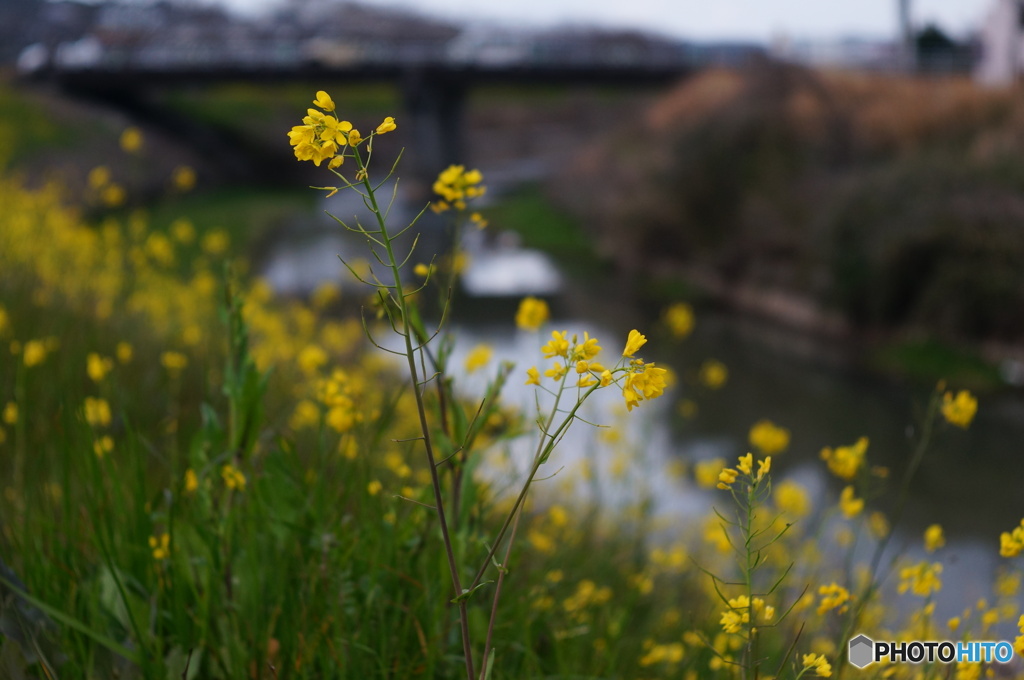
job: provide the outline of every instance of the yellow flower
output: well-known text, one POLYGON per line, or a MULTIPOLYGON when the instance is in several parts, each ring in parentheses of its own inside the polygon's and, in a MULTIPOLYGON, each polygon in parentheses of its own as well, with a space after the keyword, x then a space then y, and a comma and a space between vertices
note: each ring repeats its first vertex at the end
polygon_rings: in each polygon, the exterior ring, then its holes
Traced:
POLYGON ((485 344, 479 344, 470 351, 467 356, 465 362, 465 369, 468 373, 472 373, 486 365, 489 361, 493 353, 493 349, 489 346, 485 344))
POLYGON ((818 592, 822 599, 816 612, 820 615, 832 610, 838 610, 837 613, 842 614, 848 610, 848 603, 851 599, 851 595, 847 589, 834 582, 828 585, 821 585, 818 592))
POLYGON ((766 455, 772 455, 783 451, 789 446, 790 434, 788 429, 777 426, 769 420, 763 419, 754 424, 749 433, 749 442, 766 455))
POLYGON ((196 173, 190 166, 177 166, 173 172, 172 177, 172 182, 175 188, 182 192, 187 192, 194 188, 196 184, 196 173))
POLYGON ((148 542, 152 551, 152 555, 155 560, 164 560, 168 558, 170 553, 169 547, 170 543, 170 538, 169 534, 165 532, 159 536, 150 536, 148 542))
POLYGON ((761 481, 765 475, 770 472, 771 464, 771 456, 768 456, 764 459, 758 461, 758 471, 754 480, 756 484, 761 481))
POLYGON ((1000 555, 1004 557, 1014 557, 1024 551, 1024 519, 1022 519, 1020 525, 1016 527, 1010 532, 1002 532, 1000 536, 1000 555))
POLYGON ((560 356, 564 358, 568 358, 569 344, 567 337, 567 331, 552 331, 551 340, 543 346, 541 348, 544 358, 552 358, 556 356, 560 356))
POLYGON ((562 363, 558 362, 554 362, 552 368, 547 370, 544 375, 551 378, 556 382, 561 380, 567 372, 566 366, 562 363))
POLYGON ((776 506, 781 511, 796 517, 805 517, 810 511, 811 505, 806 490, 799 484, 790 480, 785 480, 774 487, 774 497, 776 506))
POLYGON ((736 470, 731 468, 724 468, 719 472, 717 488, 722 489, 729 489, 732 484, 736 481, 738 474, 736 470))
POLYGON ((578 360, 588 361, 597 356, 601 349, 596 338, 590 338, 588 333, 584 331, 584 342, 576 345, 573 351, 573 357, 578 360))
POLYGON ((367 490, 370 496, 374 496, 378 494, 382 490, 383 486, 381 482, 377 480, 372 480, 368 483, 367 490))
POLYGON ((31 340, 25 343, 23 351, 23 360, 26 367, 32 367, 40 364, 45 360, 47 352, 44 342, 40 340, 31 340))
POLYGON ((647 341, 646 337, 637 330, 635 328, 629 332, 626 344, 622 354, 623 357, 632 357, 647 341))
POLYGON ((841 478, 848 480, 853 479, 864 462, 865 455, 869 442, 868 438, 862 436, 856 443, 850 446, 837 447, 834 451, 828 447, 823 448, 820 454, 821 459, 825 460, 831 472, 841 478))
POLYGON ((694 317, 692 309, 690 305, 683 303, 676 303, 667 308, 664 313, 664 318, 665 322, 673 336, 680 339, 688 336, 692 331, 694 324, 694 317))
POLYGON ((540 385, 540 376, 537 368, 535 366, 527 369, 528 379, 525 383, 527 385, 540 385))
POLYGON ((718 389, 724 385, 728 378, 728 371, 726 366, 717 360, 709 359, 703 363, 699 371, 698 377, 701 383, 711 389, 718 389))
POLYGON ((94 352, 87 355, 87 374, 93 381, 98 383, 102 381, 107 374, 113 367, 113 360, 106 357, 102 357, 98 354, 94 352))
POLYGON ((122 133, 120 139, 120 145, 123 150, 128 153, 134 153, 140 150, 143 144, 143 137, 141 131, 136 127, 127 127, 122 133))
POLYGON ((132 359, 133 353, 133 349, 131 344, 122 341, 117 344, 116 350, 116 354, 119 362, 123 364, 129 363, 132 359))
POLYGON ((924 541, 926 551, 930 553, 945 545, 945 540, 942 527, 938 524, 932 524, 924 531, 924 541))
POLYGON ((109 207, 116 207, 121 205, 126 201, 127 194, 123 186, 115 183, 107 186, 101 191, 101 199, 104 204, 109 207))
POLYGON ((199 484, 196 472, 193 469, 189 468, 185 471, 184 478, 184 489, 187 494, 193 494, 198 488, 199 484))
POLYGON ((161 354, 161 364, 172 378, 176 378, 187 365, 188 361, 187 356, 181 353, 173 351, 166 351, 161 354))
POLYGON ((109 425, 111 421, 111 411, 108 402, 104 399, 100 398, 86 397, 84 401, 84 415, 88 424, 93 427, 104 427, 109 425))
POLYGON ((482 174, 477 170, 466 171, 463 165, 452 165, 441 172, 433 186, 433 191, 442 197, 444 207, 439 207, 435 210, 439 212, 451 206, 460 211, 465 209, 467 200, 483 195, 486 189, 480 185, 482 174))
POLYGON ((632 371, 627 374, 623 387, 623 395, 628 411, 631 411, 634 406, 638 406, 640 401, 645 399, 650 400, 662 395, 666 385, 666 369, 660 368, 651 363, 643 365, 639 371, 632 371))
POLYGON ((823 655, 819 656, 814 654, 807 654, 802 656, 802 664, 804 668, 815 672, 818 677, 830 677, 832 673, 831 666, 823 655))
POLYGON ((220 255, 226 252, 230 245, 230 238, 227 232, 223 229, 218 228, 211 230, 205 234, 202 240, 201 247, 204 252, 210 255, 220 255))
POLYGON ((841 493, 839 504, 841 510, 844 516, 849 519, 855 517, 863 510, 865 500, 856 498, 855 499, 853 486, 846 486, 841 493))
POLYGON ((335 110, 336 106, 329 94, 325 91, 319 90, 316 94, 316 98, 313 102, 314 105, 325 111, 330 112, 335 110))
POLYGON ((360 133, 357 129, 353 129, 348 132, 347 137, 347 143, 351 146, 355 146, 359 144, 363 139, 360 133))
POLYGON ((415 265, 413 270, 415 275, 422 278, 426 278, 432 274, 434 270, 434 266, 421 263, 415 265))
POLYGON ((902 594, 909 590, 914 594, 923 597, 928 597, 934 592, 941 590, 942 584, 939 578, 943 568, 939 562, 930 564, 922 561, 916 565, 904 568, 900 572, 901 581, 898 587, 898 592, 902 594))
POLYGON ((737 470, 745 475, 750 475, 752 471, 752 467, 753 457, 751 453, 749 453, 739 457, 738 462, 737 470))
POLYGON ((710 488, 715 486, 719 477, 719 473, 723 468, 726 461, 722 458, 715 458, 713 459, 699 461, 694 464, 694 476, 698 485, 705 488, 710 488))
POLYGON ((230 464, 225 464, 221 470, 221 475, 226 487, 231 490, 245 491, 246 478, 242 472, 237 468, 230 464))
POLYGON ((102 459, 105 455, 113 451, 114 445, 113 439, 109 435, 105 435, 94 441, 93 448, 94 452, 97 457, 102 459))
POLYGON ((17 403, 13 402, 7 402, 3 411, 3 422, 9 425, 13 425, 17 423, 19 415, 19 409, 17 403))
POLYGON ((529 296, 520 302, 515 318, 515 323, 518 328, 532 332, 536 332, 548 319, 550 314, 548 305, 544 300, 529 296))
POLYGON ((108 184, 111 180, 111 174, 109 168, 105 166, 98 166, 89 171, 87 178, 87 183, 91 189, 98 191, 108 184))
POLYGON ((944 394, 941 410, 943 416, 949 423, 962 428, 967 428, 975 416, 977 409, 977 400, 969 391, 961 390, 954 398, 949 391, 944 394))
POLYGON ((382 135, 387 133, 396 129, 397 128, 394 117, 388 116, 383 121, 376 129, 376 134, 382 135))

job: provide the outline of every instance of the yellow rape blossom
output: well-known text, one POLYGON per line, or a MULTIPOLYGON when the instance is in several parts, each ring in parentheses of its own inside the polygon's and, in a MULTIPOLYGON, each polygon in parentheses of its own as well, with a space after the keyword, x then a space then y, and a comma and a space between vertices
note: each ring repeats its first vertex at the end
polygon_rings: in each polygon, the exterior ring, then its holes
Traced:
POLYGON ((221 469, 221 475, 225 485, 230 490, 245 491, 246 481, 245 475, 237 468, 230 464, 225 464, 221 469))
POLYGON ((395 130, 397 127, 394 117, 388 116, 377 127, 375 131, 379 136, 395 130))
POLYGON ((2 418, 3 416, 3 422, 9 425, 13 425, 17 423, 19 415, 19 409, 17 403, 13 402, 7 402, 4 408, 2 418))
POLYGON ((184 478, 184 489, 187 494, 192 494, 198 489, 199 483, 197 473, 192 469, 190 468, 185 471, 184 478))
POLYGON ((637 330, 635 328, 629 332, 626 344, 622 354, 623 357, 632 357, 647 341, 646 337, 637 330))
POLYGON ((556 356, 560 356, 568 359, 569 343, 567 336, 568 331, 552 331, 551 337, 552 339, 541 348, 544 358, 552 358, 556 356))
POLYGON ((552 368, 545 371, 544 375, 551 378, 557 382, 563 378, 567 371, 566 367, 563 363, 555 362, 552 367, 552 368))
POLYGON ((947 422, 962 428, 967 428, 975 416, 977 409, 977 399, 968 391, 962 390, 957 393, 955 399, 950 391, 944 394, 941 409, 942 414, 947 422))
POLYGON ((818 592, 821 598, 817 611, 819 615, 824 614, 829 611, 837 610, 837 613, 842 614, 848 610, 848 603, 852 599, 849 591, 845 588, 833 582, 833 583, 820 586, 818 592))
POLYGON ((490 360, 494 350, 489 345, 483 344, 479 344, 472 349, 468 354, 465 361, 465 369, 468 373, 472 373, 485 366, 490 360))
POLYGON ((87 373, 90 378, 97 383, 101 382, 113 367, 113 360, 106 357, 102 357, 97 353, 93 352, 88 354, 87 359, 87 373))
POLYGON ((680 339, 687 337, 692 331, 694 324, 694 317, 692 307, 685 303, 676 303, 667 308, 664 313, 664 320, 666 325, 673 336, 680 339))
POLYGON ((117 344, 115 352, 118 360, 120 363, 125 364, 129 363, 132 359, 133 353, 133 348, 131 344, 123 341, 117 344))
POLYGON ((1016 527, 1010 532, 1002 532, 1000 536, 1000 555, 1004 557, 1014 557, 1020 554, 1024 549, 1024 519, 1022 519, 1020 525, 1016 527))
POLYGON ((433 185, 433 191, 444 200, 435 202, 435 211, 439 212, 453 207, 458 210, 464 210, 466 206, 466 201, 483 195, 487 189, 481 183, 483 178, 481 173, 477 170, 466 171, 464 165, 451 165, 440 173, 433 185))
POLYGON ((172 378, 176 378, 188 364, 188 359, 186 355, 175 351, 166 351, 161 354, 161 364, 172 378))
POLYGON ((170 537, 168 533, 164 532, 159 536, 150 536, 148 540, 149 547, 151 548, 153 558, 158 561, 167 559, 170 554, 170 537))
POLYGON ((711 389, 719 389, 727 382, 728 376, 728 370, 726 366, 717 360, 709 359, 703 363, 699 371, 698 378, 702 384, 711 389))
POLYGON ((945 545, 945 539, 942 527, 938 524, 932 524, 924 531, 924 542, 926 551, 931 553, 945 545))
POLYGON ((535 366, 527 369, 528 380, 524 383, 527 385, 540 385, 540 376, 537 368, 535 366))
POLYGON ((128 153, 134 153, 139 151, 143 144, 143 137, 141 131, 136 127, 132 126, 125 129, 120 136, 120 145, 123 150, 128 153))
POLYGON ((187 192, 193 189, 196 184, 196 172, 190 166, 177 166, 172 173, 172 184, 178 191, 187 192))
POLYGON ((807 654, 802 656, 802 662, 803 668, 813 672, 820 677, 830 677, 832 673, 831 666, 823 655, 807 654))
POLYGON ((694 466, 694 473, 695 479, 698 485, 705 488, 710 488, 715 486, 719 479, 719 473, 725 465, 726 461, 722 458, 708 459, 710 460, 698 461, 694 466))
POLYGON ((855 492, 853 486, 848 485, 842 491, 840 497, 839 506, 844 516, 849 519, 855 517, 863 510, 865 500, 856 498, 854 495, 855 492))
POLYGON ((762 419, 753 425, 749 433, 749 443, 759 449, 763 454, 768 455, 776 454, 783 451, 788 447, 790 440, 790 433, 788 429, 777 426, 770 420, 762 419))
POLYGON ((790 480, 786 480, 774 486, 773 495, 777 508, 781 511, 795 517, 803 517, 809 514, 811 506, 807 491, 799 484, 790 480))
POLYGON ((848 480, 853 479, 864 462, 865 455, 869 442, 868 437, 860 437, 856 443, 850 446, 838 447, 834 450, 828 447, 823 448, 820 453, 820 458, 826 462, 830 471, 838 477, 848 480))
POLYGON ((631 411, 633 407, 638 406, 641 400, 650 400, 662 395, 666 386, 666 369, 660 368, 651 363, 643 365, 639 371, 630 371, 627 375, 622 391, 627 410, 631 411))
POLYGON ((47 353, 46 347, 44 342, 40 340, 31 340, 25 343, 23 350, 23 361, 26 367, 32 367, 40 364, 45 360, 47 353))
POLYGON ((941 590, 942 584, 939 576, 943 570, 942 563, 928 563, 923 561, 915 565, 903 568, 899 573, 900 581, 897 591, 902 594, 909 590, 916 596, 927 597, 933 593, 941 590))
POLYGON ((114 445, 113 439, 108 435, 104 435, 93 442, 93 451, 96 456, 101 459, 107 454, 113 451, 114 445))
POLYGON ((105 427, 109 425, 112 420, 110 407, 107 401, 101 398, 86 397, 84 401, 84 415, 87 423, 93 427, 105 427))

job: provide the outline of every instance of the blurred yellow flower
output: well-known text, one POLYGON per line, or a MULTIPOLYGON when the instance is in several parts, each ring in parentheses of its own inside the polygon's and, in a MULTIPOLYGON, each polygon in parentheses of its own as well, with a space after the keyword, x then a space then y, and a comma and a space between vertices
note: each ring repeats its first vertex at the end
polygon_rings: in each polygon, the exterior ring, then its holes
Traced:
POLYGON ((863 510, 865 500, 856 498, 854 495, 855 492, 853 486, 847 485, 841 493, 839 504, 841 510, 844 516, 849 519, 855 517, 863 510))
POLYGON ((515 318, 515 323, 518 328, 532 332, 536 332, 548 319, 550 314, 548 304, 544 300, 529 296, 520 302, 515 318))
POLYGON ((177 190, 183 192, 187 192, 191 190, 195 187, 197 178, 195 170, 188 166, 177 166, 172 173, 172 183, 177 190))
POLYGON ((749 433, 749 442, 766 455, 776 454, 783 451, 789 446, 790 434, 788 429, 777 426, 770 420, 762 419, 753 425, 749 433))
POLYGON ((23 353, 23 361, 26 367, 32 367, 40 364, 45 360, 47 353, 45 343, 40 340, 30 340, 24 344, 23 353))
POLYGON ((109 425, 112 419, 110 407, 107 401, 101 398, 86 397, 84 401, 84 412, 85 418, 88 424, 94 427, 104 427, 109 425))
POLYGON ((530 385, 540 385, 540 376, 537 368, 535 366, 527 369, 528 380, 523 384, 530 385))
POLYGON ((170 538, 169 534, 165 532, 158 536, 150 536, 148 542, 152 551, 152 555, 155 560, 164 560, 168 558, 170 553, 170 538))
POLYGON ((924 531, 924 542, 926 551, 930 553, 944 546, 945 542, 944 534, 941 525, 937 524, 932 524, 924 531))
POLYGON ((3 412, 3 422, 9 425, 13 425, 17 423, 19 415, 19 409, 17 403, 11 401, 6 403, 3 412))
POLYGON ((187 494, 193 493, 198 489, 199 483, 197 474, 192 468, 188 468, 185 472, 184 477, 184 489, 187 494))
POLYGON ((113 451, 114 445, 113 439, 108 435, 104 435, 94 441, 93 449, 96 456, 101 459, 107 454, 113 451))
POLYGON ((98 353, 92 352, 87 355, 87 374, 94 382, 98 383, 102 381, 105 377, 113 368, 113 360, 107 357, 101 357, 98 353))
POLYGON ((89 171, 87 178, 87 183, 91 189, 98 191, 108 184, 111 180, 111 174, 109 168, 105 166, 98 166, 89 171))
POLYGON ((172 378, 176 378, 188 364, 188 360, 187 356, 179 352, 173 351, 166 351, 161 354, 161 364, 172 378))
POLYGON ((226 487, 231 490, 245 491, 246 481, 245 475, 236 467, 230 464, 225 464, 221 469, 221 475, 226 487))
POLYGON ((211 255, 220 255, 226 252, 230 245, 230 238, 227 232, 223 229, 218 228, 210 231, 205 234, 202 240, 201 246, 203 251, 211 255))
POLYGON ((472 373, 486 365, 490 360, 494 350, 488 345, 484 344, 477 344, 468 354, 465 361, 465 369, 468 373, 472 373))
POLYGON ((810 514, 811 504, 807 492, 803 486, 791 480, 785 480, 774 486, 773 495, 777 509, 783 512, 798 518, 810 514))
POLYGON ((144 139, 142 133, 137 127, 132 126, 125 129, 120 136, 120 145, 123 150, 128 153, 135 153, 142 149, 144 139))
POLYGON ((699 371, 698 378, 702 384, 711 389, 718 389, 724 385, 728 378, 728 371, 726 366, 722 363, 713 359, 709 359, 704 362, 699 371))
POLYGON ((832 673, 831 666, 824 656, 820 656, 813 654, 807 654, 802 656, 802 664, 805 669, 815 672, 818 677, 830 677, 832 673))
POLYGON ((901 569, 899 576, 901 580, 897 591, 902 594, 909 590, 916 596, 927 597, 933 593, 941 590, 942 584, 939 576, 943 571, 942 563, 928 563, 923 561, 918 564, 901 569))
POLYGON ((123 364, 129 363, 132 359, 133 355, 133 349, 131 344, 122 341, 117 344, 116 349, 117 360, 123 364))
POLYGON ((853 479, 864 462, 865 455, 869 442, 868 438, 862 436, 856 443, 850 446, 838 447, 834 450, 828 447, 823 448, 819 457, 826 462, 831 472, 841 478, 848 480, 853 479))
POLYGON ((681 339, 687 337, 692 331, 694 324, 694 317, 692 307, 685 303, 675 303, 667 308, 664 313, 664 321, 670 332, 675 337, 681 339))
POLYGON ((975 416, 977 409, 977 399, 968 391, 962 390, 957 393, 955 399, 949 391, 944 394, 941 409, 942 414, 947 422, 962 428, 967 428, 975 416))
POLYGON ((848 602, 852 599, 848 590, 834 582, 830 584, 820 586, 818 592, 821 597, 817 612, 820 615, 832 610, 837 610, 837 613, 842 614, 848 610, 848 602))

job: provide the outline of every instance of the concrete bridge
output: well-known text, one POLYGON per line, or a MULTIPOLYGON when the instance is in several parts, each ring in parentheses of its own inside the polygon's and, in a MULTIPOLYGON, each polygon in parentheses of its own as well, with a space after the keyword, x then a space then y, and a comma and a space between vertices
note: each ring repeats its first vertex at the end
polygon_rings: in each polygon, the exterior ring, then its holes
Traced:
POLYGON ((444 60, 393 60, 330 66, 319 64, 161 64, 101 63, 85 65, 48 65, 22 75, 27 80, 50 83, 70 95, 99 101, 143 117, 182 137, 195 139, 206 148, 217 148, 216 135, 155 106, 149 94, 171 87, 212 85, 228 83, 309 83, 313 90, 359 82, 381 82, 395 84, 402 96, 405 125, 410 125, 417 144, 409 169, 417 179, 432 178, 440 168, 465 160, 463 113, 467 95, 474 87, 509 84, 525 86, 648 88, 668 86, 706 65, 692 60, 671 60, 653 64, 635 63, 520 63, 488 64, 454 63, 444 60))

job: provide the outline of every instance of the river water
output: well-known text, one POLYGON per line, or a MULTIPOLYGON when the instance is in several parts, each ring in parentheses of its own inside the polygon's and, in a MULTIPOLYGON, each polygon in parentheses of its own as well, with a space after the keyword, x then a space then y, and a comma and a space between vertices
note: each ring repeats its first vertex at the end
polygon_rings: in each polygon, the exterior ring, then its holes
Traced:
MULTIPOLYGON (((681 380, 660 400, 643 404, 623 421, 621 398, 614 389, 597 393, 583 416, 587 421, 620 426, 626 441, 639 442, 642 456, 623 467, 622 460, 593 460, 604 432, 579 422, 548 465, 555 478, 538 486, 539 497, 563 497, 566 485, 610 508, 625 507, 642 495, 649 495, 653 513, 685 525, 728 500, 724 493, 697 488, 690 479, 660 473, 673 460, 687 465, 718 456, 731 462, 748 450, 747 431, 758 419, 767 418, 792 431, 790 449, 773 460, 773 480, 795 479, 809 490, 817 508, 834 504, 843 483, 830 476, 818 455, 823 447, 853 444, 861 436, 869 437, 868 461, 890 468, 894 491, 909 459, 913 437, 931 389, 864 371, 836 341, 816 339, 735 314, 698 312, 694 333, 684 341, 674 341, 608 286, 568 280, 545 255, 517 248, 514 243, 486 245, 478 239, 472 246, 478 265, 468 276, 487 281, 485 297, 464 296, 451 323, 458 342, 451 366, 461 367, 468 351, 481 342, 493 347, 495 360, 478 374, 463 376, 467 394, 479 393, 499 360, 513 361, 517 367, 504 398, 528 413, 536 408, 535 391, 523 385, 526 367, 547 368, 538 348, 547 339, 517 330, 512 320, 516 301, 527 291, 516 271, 528 271, 527 280, 544 280, 556 314, 547 327, 600 338, 606 356, 618 356, 630 328, 637 327, 652 339, 641 353, 645 359, 673 367, 681 380), (701 387, 695 377, 699 365, 710 357, 728 366, 729 380, 718 391, 701 387), (583 480, 580 466, 603 467, 596 482, 583 480), (697 403, 696 416, 684 417, 679 409, 684 400, 697 403)), ((1005 560, 998 557, 999 533, 1013 528, 1024 516, 1024 398, 1009 393, 980 398, 977 418, 966 431, 942 423, 911 488, 907 511, 891 545, 917 558, 942 559, 945 568, 938 615, 952 617, 981 597, 991 597, 991 583, 1005 560), (940 523, 947 534, 947 547, 933 557, 924 555, 921 538, 926 525, 940 523)), ((275 287, 288 294, 308 291, 324 280, 344 281, 347 277, 336 256, 366 257, 365 240, 345 233, 338 225, 318 227, 294 236, 275 250, 262 271, 275 287)), ((360 212, 351 195, 326 205, 338 216, 360 212)), ((895 491, 870 502, 868 510, 893 511, 895 491)), ((525 441, 513 449, 514 465, 523 468, 531 445, 525 441)), ((409 209, 397 205, 393 223, 413 217, 409 209)), ((493 473, 499 478, 506 470, 496 465, 493 473)))

